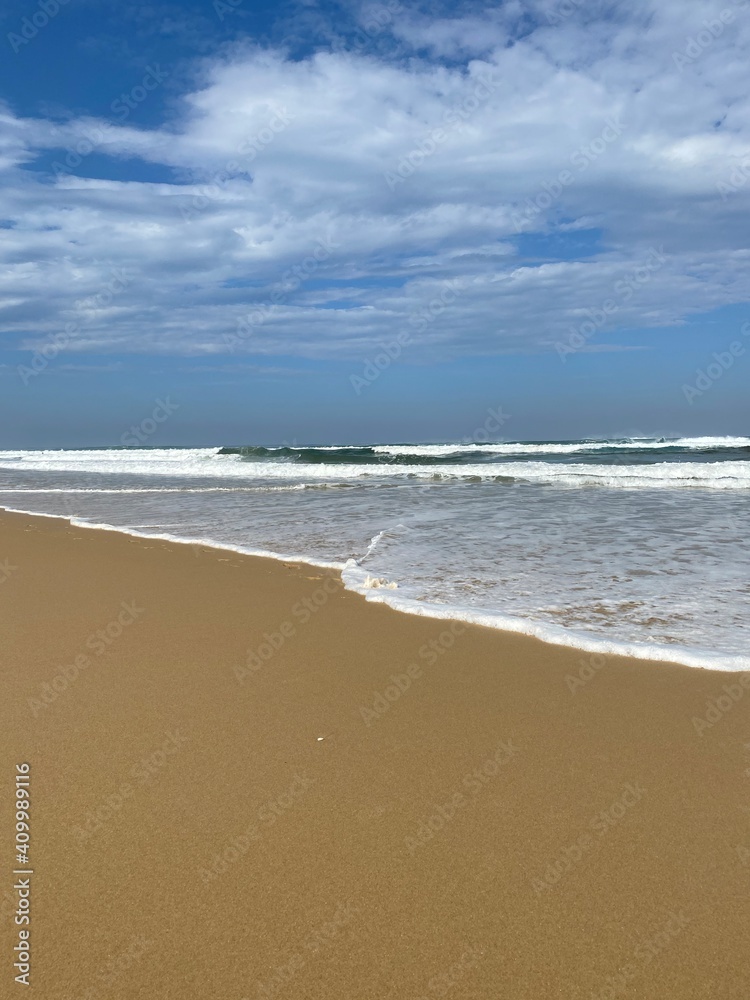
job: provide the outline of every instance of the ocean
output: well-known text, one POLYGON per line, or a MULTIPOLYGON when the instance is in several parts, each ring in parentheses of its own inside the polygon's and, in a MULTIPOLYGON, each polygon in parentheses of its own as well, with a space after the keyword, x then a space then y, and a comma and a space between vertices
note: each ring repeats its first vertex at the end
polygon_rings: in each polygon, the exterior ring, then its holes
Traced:
POLYGON ((618 653, 720 669, 750 670, 747 624, 750 614, 750 437, 704 437, 669 440, 638 439, 540 442, 412 444, 306 447, 118 448, 0 452, 0 505, 8 509, 66 517, 78 524, 209 545, 338 568, 347 587, 405 612, 460 619, 521 632, 597 654, 618 653))

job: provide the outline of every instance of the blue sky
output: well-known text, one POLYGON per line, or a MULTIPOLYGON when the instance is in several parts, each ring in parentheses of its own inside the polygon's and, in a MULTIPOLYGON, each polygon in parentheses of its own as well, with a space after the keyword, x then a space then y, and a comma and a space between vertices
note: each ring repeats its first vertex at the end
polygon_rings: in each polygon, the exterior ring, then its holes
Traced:
POLYGON ((270 5, 242 0, 142 5, 91 0, 5 1, 0 21, 0 448, 112 444, 168 397, 176 408, 149 444, 198 444, 467 439, 485 424, 489 410, 503 408, 502 438, 748 433, 750 372, 750 103, 746 83, 750 14, 749 0, 639 1, 531 0, 523 4, 297 3, 270 5))

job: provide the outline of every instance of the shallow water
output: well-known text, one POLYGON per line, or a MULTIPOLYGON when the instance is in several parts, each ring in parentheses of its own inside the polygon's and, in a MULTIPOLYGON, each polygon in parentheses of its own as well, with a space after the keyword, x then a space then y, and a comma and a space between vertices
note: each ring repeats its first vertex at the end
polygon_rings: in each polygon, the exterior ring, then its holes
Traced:
POLYGON ((651 441, 414 445, 294 449, 122 449, 0 452, 0 504, 10 508, 61 515, 147 534, 159 534, 340 566, 347 586, 408 611, 460 618, 523 631, 590 650, 628 651, 651 658, 738 669, 750 669, 746 626, 750 597, 750 438, 693 438, 675 442, 651 441))

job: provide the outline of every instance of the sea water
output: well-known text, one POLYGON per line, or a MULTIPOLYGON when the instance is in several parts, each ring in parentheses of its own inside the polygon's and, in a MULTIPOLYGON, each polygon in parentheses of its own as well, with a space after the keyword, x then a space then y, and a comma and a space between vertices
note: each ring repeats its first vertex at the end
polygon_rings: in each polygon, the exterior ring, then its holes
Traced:
POLYGON ((10 509, 63 516, 82 523, 337 567, 348 587, 404 611, 478 622, 597 652, 628 652, 643 657, 725 669, 750 669, 747 622, 750 605, 750 437, 659 440, 413 444, 307 447, 123 448, 0 452, 0 504, 10 509))

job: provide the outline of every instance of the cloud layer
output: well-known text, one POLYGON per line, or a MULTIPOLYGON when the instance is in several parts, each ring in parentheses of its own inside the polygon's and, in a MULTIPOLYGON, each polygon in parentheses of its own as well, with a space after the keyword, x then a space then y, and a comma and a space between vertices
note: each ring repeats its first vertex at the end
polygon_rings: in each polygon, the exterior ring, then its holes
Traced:
MULTIPOLYGON (((608 4, 577 0, 516 5, 441 20, 394 3, 360 14, 366 43, 339 40, 299 58, 279 47, 234 46, 201 63, 199 81, 174 106, 170 119, 150 130, 132 124, 133 112, 169 79, 170 67, 154 66, 138 78, 110 118, 21 119, 7 106, 0 115, 1 328, 5 347, 37 348, 69 326, 68 349, 100 353, 226 354, 358 359, 409 330, 414 360, 553 349, 612 302, 596 332, 662 327, 749 297, 750 127, 746 72, 750 31, 750 3, 728 2, 608 4)), ((589 337, 584 350, 602 348, 589 337)))

